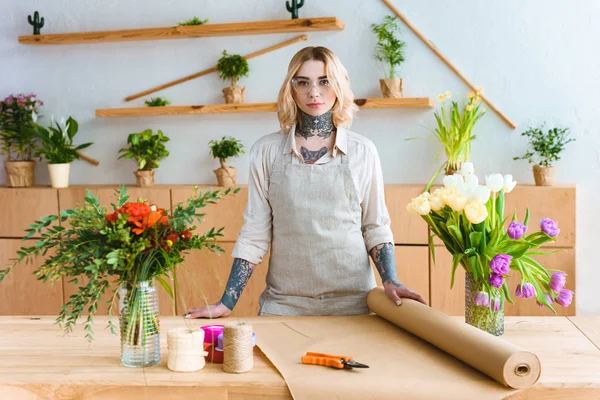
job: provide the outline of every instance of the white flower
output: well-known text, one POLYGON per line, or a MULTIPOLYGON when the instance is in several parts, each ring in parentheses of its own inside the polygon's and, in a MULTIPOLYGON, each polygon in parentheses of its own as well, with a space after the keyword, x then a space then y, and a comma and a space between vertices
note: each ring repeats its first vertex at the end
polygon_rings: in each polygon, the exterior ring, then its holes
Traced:
POLYGON ((475 201, 478 201, 484 204, 486 204, 488 201, 490 197, 491 192, 489 187, 480 185, 476 189, 475 187, 474 193, 471 199, 475 201))
POLYGON ((478 224, 482 222, 487 218, 488 214, 487 209, 483 203, 476 200, 465 205, 464 210, 465 215, 469 221, 473 224, 478 224))
POLYGON ((37 113, 36 115, 35 111, 32 111, 32 120, 35 124, 37 122, 38 118, 37 113))
POLYGON ((493 174, 489 175, 486 175, 485 179, 487 187, 494 193, 499 192, 502 188, 504 184, 504 177, 500 174, 493 174))
POLYGON ((429 192, 424 192, 424 193, 415 198, 413 198, 411 202, 407 205, 407 210, 417 215, 425 215, 429 214, 431 208, 430 205, 429 200, 431 196, 429 192))
POLYGON ((463 176, 464 177, 475 174, 474 173, 474 166, 472 162, 464 162, 463 164, 462 162, 461 168, 459 172, 459 174, 463 176))
POLYGON ((505 193, 509 193, 513 190, 516 185, 516 181, 513 180, 513 176, 509 174, 508 174, 504 176, 504 178, 503 189, 505 193))
POLYGON ((445 204, 442 198, 437 196, 433 196, 430 200, 430 206, 431 210, 436 211, 438 211, 442 209, 445 205, 445 204))
POLYGON ((478 178, 476 175, 472 174, 470 175, 468 175, 464 178, 466 186, 471 188, 475 188, 477 187, 479 183, 478 178))
POLYGON ((455 193, 448 196, 447 200, 447 204, 455 211, 459 212, 463 210, 467 202, 467 198, 461 194, 459 193, 455 193))
POLYGON ((455 175, 448 175, 444 176, 443 181, 444 186, 447 188, 457 188, 463 185, 464 181, 462 176, 458 174, 453 174, 455 175))

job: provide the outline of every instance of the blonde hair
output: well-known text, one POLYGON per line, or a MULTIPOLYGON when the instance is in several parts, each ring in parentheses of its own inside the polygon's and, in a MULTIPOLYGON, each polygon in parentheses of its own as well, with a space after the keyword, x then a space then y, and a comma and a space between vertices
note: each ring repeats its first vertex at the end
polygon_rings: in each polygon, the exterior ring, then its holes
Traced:
POLYGON ((338 57, 329 49, 320 46, 316 47, 310 46, 302 49, 293 56, 289 64, 287 74, 279 92, 277 103, 277 113, 282 131, 287 131, 290 127, 298 123, 298 107, 292 96, 292 87, 291 80, 295 75, 305 61, 312 60, 322 61, 325 65, 326 74, 336 95, 336 100, 331 110, 333 114, 333 122, 336 127, 349 127, 359 107, 354 102, 354 94, 351 89, 350 82, 346 68, 342 64, 338 57))

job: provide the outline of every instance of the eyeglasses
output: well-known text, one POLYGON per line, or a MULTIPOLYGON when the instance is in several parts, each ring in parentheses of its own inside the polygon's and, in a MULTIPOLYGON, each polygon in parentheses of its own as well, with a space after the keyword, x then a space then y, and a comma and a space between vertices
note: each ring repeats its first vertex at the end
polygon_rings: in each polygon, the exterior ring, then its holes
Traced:
POLYGON ((298 94, 305 95, 311 91, 314 86, 318 93, 322 95, 329 92, 333 90, 330 80, 326 78, 320 79, 315 81, 311 81, 307 79, 301 78, 292 78, 291 83, 294 89, 298 94))

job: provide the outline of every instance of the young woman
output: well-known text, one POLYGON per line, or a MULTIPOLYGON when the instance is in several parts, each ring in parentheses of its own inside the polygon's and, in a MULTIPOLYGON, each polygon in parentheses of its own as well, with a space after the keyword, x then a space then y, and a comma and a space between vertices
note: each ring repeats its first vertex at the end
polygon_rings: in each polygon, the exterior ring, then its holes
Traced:
POLYGON ((247 206, 244 213, 244 224, 232 252, 234 261, 223 296, 217 304, 188 310, 188 318, 227 317, 234 308, 252 273, 271 247, 271 251, 265 289, 260 297, 260 315, 356 315, 369 313, 366 300, 368 292, 377 285, 369 260, 370 255, 381 277, 387 296, 398 305, 402 298, 411 298, 426 304, 421 296, 402 284, 397 279, 390 219, 385 203, 381 166, 377 150, 370 140, 347 129, 357 109, 346 70, 334 53, 323 47, 305 47, 292 58, 278 97, 278 114, 281 130, 261 138, 251 148, 247 206))

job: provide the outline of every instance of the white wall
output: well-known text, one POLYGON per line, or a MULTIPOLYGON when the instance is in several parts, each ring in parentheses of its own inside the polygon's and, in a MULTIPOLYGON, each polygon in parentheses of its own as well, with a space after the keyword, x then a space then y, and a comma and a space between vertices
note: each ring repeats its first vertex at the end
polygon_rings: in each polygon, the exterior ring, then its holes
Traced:
MULTIPOLYGON (((33 32, 25 18, 38 9, 46 21, 43 33, 169 26, 195 15, 215 23, 290 18, 283 0, 242 1, 144 0, 116 1, 0 0, 0 96, 18 92, 36 92, 45 103, 43 116, 72 116, 80 122, 79 142, 95 141, 87 153, 101 162, 97 168, 80 161, 72 167, 72 184, 134 183, 132 160, 116 160, 118 149, 124 146, 127 134, 148 128, 161 129, 172 139, 168 146, 172 154, 157 171, 157 183, 214 183, 217 164, 208 154, 207 141, 231 134, 242 140, 247 149, 261 136, 279 129, 275 113, 131 118, 95 118, 94 109, 142 105, 144 98, 125 104, 123 97, 213 66, 224 48, 231 53, 247 54, 296 36, 291 34, 62 46, 24 46, 17 43, 17 36, 33 32)), ((519 135, 528 124, 547 122, 571 127, 577 141, 571 144, 558 166, 558 183, 577 183, 577 310, 579 314, 600 313, 597 283, 600 279, 596 253, 600 217, 596 211, 600 192, 600 54, 600 26, 594 23, 600 12, 600 2, 592 0, 565 1, 551 0, 426 1, 408 0, 394 3, 475 85, 485 85, 485 94, 519 126, 513 131, 491 111, 479 122, 472 157, 479 175, 495 172, 512 173, 520 183, 534 183, 529 165, 511 159, 525 150, 525 143, 519 135)), ((378 80, 381 69, 371 55, 375 40, 368 27, 392 12, 379 0, 307 0, 300 17, 337 16, 347 25, 345 31, 310 33, 309 40, 251 60, 251 76, 241 82, 247 86, 246 102, 274 101, 291 56, 305 45, 324 45, 336 52, 349 70, 357 97, 379 96, 378 80)), ((380 151, 386 183, 418 183, 427 181, 435 169, 431 160, 437 149, 431 141, 405 141, 406 137, 427 135, 434 122, 432 110, 364 110, 351 128, 372 139, 380 151)), ((401 70, 405 79, 405 96, 434 96, 446 91, 464 96, 470 90, 405 26, 402 37, 408 42, 407 61, 401 70)), ((178 105, 222 103, 220 91, 225 84, 212 74, 160 92, 178 105)), ((247 156, 231 161, 239 170, 239 183, 247 183, 247 156)), ((37 183, 48 183, 46 165, 37 166, 37 183)), ((4 172, 0 172, 0 185, 5 183, 4 172)))

